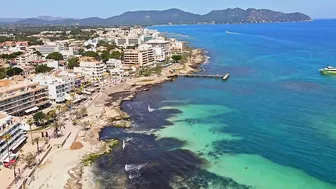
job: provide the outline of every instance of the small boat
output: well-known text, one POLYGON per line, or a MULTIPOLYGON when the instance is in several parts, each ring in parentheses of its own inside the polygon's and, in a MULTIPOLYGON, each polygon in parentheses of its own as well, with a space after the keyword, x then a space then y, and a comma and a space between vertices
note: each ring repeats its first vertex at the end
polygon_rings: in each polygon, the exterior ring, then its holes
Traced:
POLYGON ((326 66, 328 67, 319 70, 321 74, 326 75, 331 74, 335 74, 336 76, 336 68, 331 66, 326 66))
POLYGON ((228 34, 232 34, 232 32, 228 31, 225 32, 228 34))
POLYGON ((148 103, 148 111, 151 112, 155 111, 155 109, 152 109, 148 103))

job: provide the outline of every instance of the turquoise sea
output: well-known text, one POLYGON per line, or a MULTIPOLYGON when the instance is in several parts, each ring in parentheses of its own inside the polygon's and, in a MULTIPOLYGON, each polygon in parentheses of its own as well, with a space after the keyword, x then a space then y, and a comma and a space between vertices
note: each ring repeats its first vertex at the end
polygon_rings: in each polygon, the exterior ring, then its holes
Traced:
POLYGON ((124 102, 122 108, 132 116, 133 128, 125 131, 110 127, 101 132, 102 139, 118 138, 123 141, 113 153, 100 159, 96 164, 97 180, 105 183, 105 189, 112 185, 116 188, 219 188, 294 189, 327 189, 336 188, 336 77, 319 75, 318 69, 331 65, 336 66, 336 20, 318 20, 313 22, 295 23, 220 25, 166 26, 154 27, 159 31, 188 42, 193 46, 206 49, 210 58, 202 67, 205 73, 218 74, 229 72, 231 76, 227 82, 211 79, 178 78, 176 81, 153 87, 149 92, 140 93, 134 101, 124 102))

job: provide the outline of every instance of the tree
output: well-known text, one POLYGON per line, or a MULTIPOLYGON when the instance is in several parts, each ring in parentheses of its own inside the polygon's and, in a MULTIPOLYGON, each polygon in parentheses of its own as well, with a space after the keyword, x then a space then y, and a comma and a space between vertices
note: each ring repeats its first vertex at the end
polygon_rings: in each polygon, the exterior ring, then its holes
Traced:
POLYGON ((76 119, 80 118, 80 112, 79 111, 76 111, 72 114, 76 117, 74 118, 78 118, 76 119))
POLYGON ((56 111, 58 118, 59 119, 62 113, 62 106, 61 105, 57 105, 56 107, 56 111))
POLYGON ((83 56, 94 57, 95 59, 98 55, 99 57, 99 54, 93 51, 85 51, 87 52, 83 53, 83 56))
POLYGON ((33 145, 33 134, 31 130, 32 130, 32 126, 34 122, 34 120, 33 119, 29 119, 28 118, 27 123, 29 126, 31 137, 31 141, 33 145))
POLYGON ((51 68, 46 65, 42 65, 44 64, 40 65, 39 65, 35 67, 35 72, 38 73, 45 73, 50 71, 54 68, 51 68))
POLYGON ((39 145, 40 137, 37 137, 33 139, 33 141, 36 145, 37 149, 37 153, 38 155, 40 151, 39 150, 39 145))
POLYGON ((56 122, 52 124, 52 126, 54 129, 53 134, 54 132, 54 137, 55 135, 58 139, 59 135, 58 133, 59 129, 60 126, 58 122, 56 122))
POLYGON ((72 100, 68 100, 65 102, 65 106, 67 110, 71 110, 72 106, 71 108, 72 104, 72 100))
POLYGON ((0 55, 0 59, 1 58, 9 60, 13 59, 23 54, 23 52, 19 51, 17 52, 16 52, 9 54, 4 54, 0 55))
POLYGON ((108 46, 107 45, 107 43, 105 41, 101 40, 99 42, 98 40, 97 47, 105 46, 104 47, 108 46))
POLYGON ((34 165, 36 161, 36 155, 34 155, 34 154, 30 152, 28 153, 24 156, 24 160, 28 167, 31 168, 32 168, 33 164, 34 165))
POLYGON ((85 46, 86 49, 90 49, 94 46, 90 44, 89 44, 85 46))
POLYGON ((78 53, 79 55, 83 55, 84 53, 84 49, 78 49, 78 53))
POLYGON ((109 52, 107 51, 103 51, 100 56, 101 56, 101 59, 105 62, 107 62, 110 56, 109 52))
POLYGON ((51 110, 47 113, 47 115, 50 119, 54 121, 57 117, 57 114, 55 109, 51 110))
POLYGON ((41 56, 43 55, 39 52, 41 51, 36 51, 32 54, 35 54, 39 56, 41 56))
POLYGON ((84 88, 83 84, 78 88, 76 90, 76 94, 82 94, 83 90, 84 92, 84 88))
POLYGON ((80 109, 77 114, 78 116, 78 118, 80 118, 84 117, 88 115, 88 112, 86 107, 84 107, 80 109))
POLYGON ((84 121, 80 123, 80 125, 82 128, 82 130, 86 131, 89 124, 89 121, 84 121))
POLYGON ((33 117, 34 121, 39 123, 40 125, 43 121, 47 120, 47 115, 45 113, 41 112, 37 112, 37 113, 33 115, 33 117))
POLYGON ((16 67, 12 67, 8 68, 6 72, 7 76, 11 77, 15 75, 19 75, 24 71, 20 68, 16 67))
POLYGON ((44 44, 43 41, 36 39, 38 38, 29 37, 28 40, 29 38, 28 43, 29 46, 38 45, 43 45, 44 44))
POLYGON ((77 125, 78 121, 76 120, 72 120, 72 124, 75 125, 77 125))
POLYGON ((68 60, 68 64, 67 65, 68 69, 73 69, 75 67, 79 67, 79 58, 75 57, 72 57, 74 58, 71 58, 68 60))
POLYGON ((66 112, 69 110, 69 102, 68 104, 66 103, 65 105, 61 106, 61 111, 65 113, 66 112))
POLYGON ((52 52, 54 53, 50 53, 46 58, 47 59, 52 59, 57 61, 62 60, 63 60, 63 55, 61 53, 57 52, 52 52))
POLYGON ((0 67, 0 79, 2 79, 6 78, 6 69, 2 67, 0 67))
POLYGON ((171 57, 173 60, 173 62, 177 63, 182 59, 182 55, 174 55, 171 57))
POLYGON ((113 51, 110 56, 110 58, 119 59, 121 59, 122 55, 122 53, 118 51, 113 51))

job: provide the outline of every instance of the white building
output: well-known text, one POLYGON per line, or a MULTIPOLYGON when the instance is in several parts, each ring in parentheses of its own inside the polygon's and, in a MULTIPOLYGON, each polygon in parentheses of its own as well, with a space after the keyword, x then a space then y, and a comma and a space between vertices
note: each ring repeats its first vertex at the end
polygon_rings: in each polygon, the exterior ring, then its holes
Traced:
POLYGON ((20 128, 24 128, 24 124, 20 122, 18 118, 11 116, 4 112, 0 112, 0 167, 4 164, 9 162, 17 157, 17 154, 14 153, 27 138, 24 133, 24 131, 20 128), (9 141, 7 141, 1 136, 6 136, 6 135, 10 136, 9 141))
POLYGON ((51 68, 58 69, 59 67, 59 62, 57 61, 52 60, 48 61, 44 64, 51 68))
POLYGON ((38 49, 41 54, 45 57, 54 52, 58 52, 62 54, 64 59, 66 59, 70 56, 73 56, 74 54, 74 50, 73 48, 69 48, 66 44, 68 42, 62 41, 59 41, 55 42, 48 42, 48 43, 44 45, 39 47, 38 49))
POLYGON ((95 48, 96 48, 98 43, 100 40, 99 38, 93 38, 95 39, 91 39, 84 42, 84 46, 91 45, 95 48))
POLYGON ((165 61, 166 59, 166 53, 165 49, 164 49, 161 47, 155 47, 153 48, 154 52, 154 57, 156 61, 165 61))
POLYGON ((70 57, 73 56, 74 56, 74 48, 70 47, 69 48, 64 50, 60 50, 60 52, 63 56, 63 59, 66 60, 70 57))
POLYGON ((183 50, 184 45, 183 42, 177 40, 172 38, 171 40, 170 38, 170 50, 173 52, 182 52, 183 50))
POLYGON ((79 67, 75 67, 74 70, 75 73, 80 73, 86 77, 90 80, 92 81, 101 80, 103 79, 103 75, 105 71, 105 64, 102 62, 85 61, 81 61, 83 62, 80 62, 80 66, 79 67))
POLYGON ((132 46, 140 45, 144 43, 144 36, 135 36, 133 37, 128 37, 116 38, 115 41, 114 41, 117 46, 125 47, 132 46))
POLYGON ((163 39, 152 39, 146 42, 146 44, 148 44, 154 47, 160 47, 164 49, 166 53, 169 53, 170 49, 170 46, 169 41, 167 41, 163 39))
POLYGON ((32 81, 40 83, 40 85, 47 86, 48 86, 49 95, 49 99, 59 103, 69 99, 70 92, 73 87, 75 87, 75 78, 69 79, 70 78, 65 79, 47 75, 39 74, 32 79, 32 81))
POLYGON ((123 69, 122 61, 117 59, 109 59, 106 63, 106 69, 109 70, 109 71, 111 75, 117 75, 122 76, 124 72, 124 67, 123 69))
POLYGON ((15 58, 15 63, 16 61, 17 65, 22 66, 26 66, 30 65, 30 63, 35 61, 40 60, 40 56, 39 56, 31 50, 27 50, 25 53, 15 58))

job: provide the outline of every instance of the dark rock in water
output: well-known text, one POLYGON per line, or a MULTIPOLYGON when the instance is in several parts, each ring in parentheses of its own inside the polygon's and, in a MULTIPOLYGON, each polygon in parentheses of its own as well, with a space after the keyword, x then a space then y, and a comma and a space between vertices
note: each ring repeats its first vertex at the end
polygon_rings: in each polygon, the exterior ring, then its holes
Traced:
POLYGON ((232 179, 219 176, 215 174, 209 172, 205 170, 201 170, 191 177, 183 178, 179 177, 175 177, 171 184, 172 187, 175 188, 196 189, 212 188, 225 189, 249 189, 253 187, 242 185, 241 185, 232 180, 232 179))
MULTIPOLYGON (((190 151, 179 148, 185 145, 185 142, 172 138, 164 138, 158 139, 154 134, 144 134, 152 129, 158 129, 172 125, 167 119, 177 114, 182 113, 179 109, 160 109, 154 106, 161 100, 160 96, 150 98, 140 93, 133 101, 126 101, 122 103, 122 109, 130 115, 133 127, 126 130, 121 128, 109 127, 104 128, 100 134, 101 139, 118 139, 122 141, 113 149, 111 153, 100 157, 94 165, 94 173, 104 189, 116 188, 127 189, 168 189, 173 188, 198 189, 211 187, 220 189, 231 188, 243 189, 248 188, 234 182, 233 180, 212 174, 203 169, 208 166, 208 162, 200 157, 203 153, 196 154, 190 151), (148 109, 149 104, 157 110, 150 112, 148 109)), ((202 122, 202 120, 194 119, 180 120, 190 125, 202 122)), ((208 154, 217 158, 217 151, 215 150, 208 154)))
POLYGON ((124 153, 123 155, 121 144, 119 144, 113 148, 113 153, 100 157, 94 164, 93 167, 93 173, 95 176, 95 180, 100 183, 101 183, 101 188, 104 189, 113 189, 126 188, 128 184, 128 176, 124 168, 124 153))
POLYGON ((104 188, 114 185, 114 188, 159 189, 171 188, 170 183, 175 176, 186 178, 190 177, 200 170, 203 165, 205 165, 205 161, 199 158, 193 153, 189 151, 180 149, 172 149, 183 146, 183 142, 175 139, 168 138, 158 139, 153 135, 123 132, 119 130, 110 128, 110 131, 106 130, 104 134, 110 135, 114 132, 114 137, 123 140, 117 147, 112 150, 112 153, 99 158, 95 164, 95 175, 97 176, 97 180, 104 184, 104 188))

